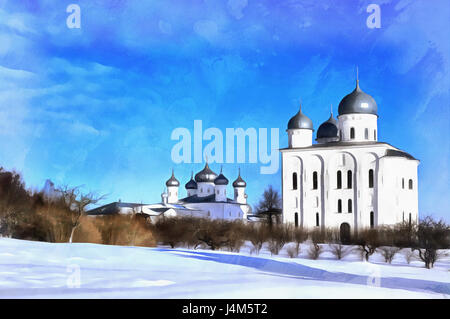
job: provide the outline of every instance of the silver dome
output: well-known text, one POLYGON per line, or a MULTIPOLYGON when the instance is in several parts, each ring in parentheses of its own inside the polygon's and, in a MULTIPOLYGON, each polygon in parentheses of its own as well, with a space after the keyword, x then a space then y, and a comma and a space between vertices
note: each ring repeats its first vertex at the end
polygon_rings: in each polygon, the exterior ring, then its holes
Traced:
POLYGON ((300 108, 297 114, 290 119, 288 123, 288 130, 295 129, 308 129, 313 130, 313 124, 311 120, 304 114, 303 114, 301 109, 301 105, 300 104, 300 108))
POLYGON ((338 124, 332 113, 331 112, 330 118, 325 122, 320 125, 317 131, 317 139, 326 138, 333 138, 338 137, 338 124))
POLYGON ((195 180, 197 183, 204 182, 214 183, 214 181, 217 177, 217 174, 210 169, 208 165, 208 163, 207 162, 203 170, 199 172, 195 175, 195 180))
POLYGON ((239 168, 239 173, 237 179, 232 183, 234 184, 232 184, 234 188, 239 187, 246 187, 246 182, 241 178, 240 174, 240 170, 239 168))
POLYGON ((214 180, 214 184, 217 185, 228 185, 229 181, 228 180, 222 173, 222 169, 221 167, 221 171, 218 177, 214 180))
POLYGON ((197 184, 193 178, 193 173, 191 173, 191 178, 185 185, 185 189, 197 189, 197 184))
POLYGON ((178 187, 180 185, 179 181, 175 178, 173 169, 172 171, 172 175, 169 180, 166 181, 166 186, 174 186, 178 187))
POLYGON ((355 113, 370 114, 377 115, 377 105, 373 97, 367 94, 360 89, 359 85, 359 81, 357 79, 356 86, 355 90, 344 97, 340 102, 338 111, 340 116, 341 115, 355 113))

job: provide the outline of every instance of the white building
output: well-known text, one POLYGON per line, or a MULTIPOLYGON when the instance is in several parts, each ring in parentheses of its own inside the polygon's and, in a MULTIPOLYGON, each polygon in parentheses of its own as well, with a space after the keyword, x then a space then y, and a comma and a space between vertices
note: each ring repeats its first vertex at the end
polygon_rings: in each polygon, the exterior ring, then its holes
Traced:
POLYGON ((404 221, 416 222, 418 218, 418 185, 417 172, 419 161, 407 153, 387 143, 378 141, 377 126, 378 119, 376 102, 372 97, 361 90, 357 79, 355 90, 340 100, 338 120, 331 114, 329 119, 318 127, 316 139, 317 143, 313 144, 313 123, 301 110, 289 121, 287 130, 289 143, 288 147, 280 150, 282 157, 282 178, 283 222, 305 227, 338 228, 341 232, 349 235, 355 230, 393 224, 404 221))
POLYGON ((127 214, 132 213, 141 213, 149 215, 153 220, 163 216, 188 216, 231 220, 242 219, 247 220, 247 216, 251 211, 251 207, 247 204, 246 183, 240 175, 240 170, 237 178, 232 184, 234 192, 233 199, 229 198, 227 194, 228 179, 223 175, 222 170, 219 175, 212 171, 207 163, 205 167, 193 177, 185 184, 186 193, 186 197, 180 199, 180 183, 176 178, 172 170, 172 175, 165 183, 167 190, 161 194, 161 203, 153 204, 145 204, 114 202, 94 209, 88 212, 89 215, 105 215, 117 213, 127 214))

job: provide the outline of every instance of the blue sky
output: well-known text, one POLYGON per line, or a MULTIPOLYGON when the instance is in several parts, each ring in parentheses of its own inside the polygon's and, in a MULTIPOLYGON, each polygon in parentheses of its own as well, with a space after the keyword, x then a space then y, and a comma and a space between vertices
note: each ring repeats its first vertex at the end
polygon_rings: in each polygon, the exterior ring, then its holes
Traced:
MULTIPOLYGON (((225 128, 280 128, 280 148, 287 145, 285 130, 289 118, 297 112, 299 98, 303 103, 303 110, 313 121, 315 128, 328 118, 331 103, 336 114, 339 101, 354 88, 356 64, 358 68, 361 87, 377 100, 379 112, 379 139, 409 152, 421 161, 419 168, 419 211, 422 216, 430 214, 450 220, 449 168, 450 164, 450 42, 448 38, 450 7, 447 0, 353 1, 310 0, 268 1, 240 0, 218 1, 75 1, 47 0, 0 1, 0 166, 21 172, 29 186, 40 188, 48 177, 57 184, 84 185, 85 189, 108 195, 107 201, 119 200, 151 203, 158 201, 173 167, 182 185, 189 179, 191 170, 199 171, 203 164, 173 164, 170 151, 176 142, 169 138, 176 127, 193 128, 194 119, 202 119, 204 128, 216 127, 225 132, 225 128), (66 7, 73 2, 79 4, 81 9, 81 29, 68 29, 66 7), (381 29, 368 29, 366 7, 371 3, 379 4, 381 9, 381 29)), ((239 165, 248 185, 249 202, 255 204, 268 183, 280 189, 280 173, 261 176, 259 164, 224 164, 224 174, 234 181, 239 165)), ((211 167, 218 173, 221 164, 212 163, 211 167)))

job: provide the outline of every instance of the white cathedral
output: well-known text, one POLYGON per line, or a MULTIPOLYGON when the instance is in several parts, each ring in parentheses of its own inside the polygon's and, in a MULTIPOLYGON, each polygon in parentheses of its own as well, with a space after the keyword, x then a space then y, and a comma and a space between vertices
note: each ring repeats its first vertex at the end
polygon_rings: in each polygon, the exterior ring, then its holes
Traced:
POLYGON ((357 230, 402 222, 416 222, 418 218, 418 182, 417 173, 419 161, 409 154, 387 143, 378 141, 377 123, 378 119, 376 102, 372 97, 361 90, 357 79, 355 89, 341 100, 339 104, 337 121, 332 115, 318 127, 316 138, 317 143, 313 144, 313 123, 301 110, 289 120, 287 130, 289 144, 287 148, 281 149, 282 161, 282 186, 283 222, 305 227, 336 228, 349 235, 357 230))

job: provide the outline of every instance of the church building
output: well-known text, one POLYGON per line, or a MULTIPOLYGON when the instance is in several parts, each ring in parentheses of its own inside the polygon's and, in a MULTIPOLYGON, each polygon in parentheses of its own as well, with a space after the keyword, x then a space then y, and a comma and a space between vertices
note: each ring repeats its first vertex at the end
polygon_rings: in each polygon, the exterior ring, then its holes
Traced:
POLYGON ((242 177, 239 170, 238 176, 232 184, 233 190, 233 198, 228 197, 227 189, 229 181, 221 171, 219 175, 212 171, 207 162, 205 167, 199 172, 195 176, 191 175, 191 179, 185 184, 186 196, 181 198, 180 184, 173 171, 171 176, 165 183, 166 189, 161 195, 161 202, 153 204, 114 202, 88 211, 87 214, 92 216, 107 215, 119 213, 124 214, 140 213, 148 216, 153 222, 159 218, 166 217, 184 216, 231 220, 246 220, 251 211, 251 206, 247 204, 246 183, 242 177))
POLYGON ((357 80, 355 89, 340 101, 336 120, 331 112, 328 120, 320 125, 316 134, 316 143, 313 144, 313 122, 302 112, 301 105, 298 113, 289 120, 287 130, 289 147, 280 150, 282 157, 282 186, 283 222, 310 228, 336 228, 349 235, 356 230, 376 227, 382 225, 391 225, 401 222, 416 222, 418 218, 418 182, 417 173, 419 161, 409 154, 385 142, 378 141, 378 122, 377 105, 373 97, 362 91, 357 80))

